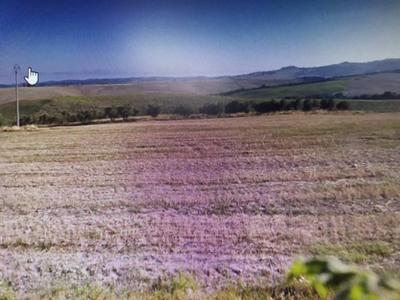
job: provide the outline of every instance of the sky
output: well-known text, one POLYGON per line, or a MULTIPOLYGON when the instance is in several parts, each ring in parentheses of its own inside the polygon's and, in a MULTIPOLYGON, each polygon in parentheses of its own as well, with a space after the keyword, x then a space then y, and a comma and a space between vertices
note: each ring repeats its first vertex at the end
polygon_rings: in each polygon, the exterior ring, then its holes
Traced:
POLYGON ((70 79, 164 76, 214 76, 233 75, 272 70, 291 65, 306 67, 334 64, 344 62, 364 62, 389 58, 400 58, 400 0, 311 0, 307 1, 291 0, 248 0, 244 1, 228 0, 224 1, 214 0, 142 0, 0 0, 0 84, 14 82, 13 66, 17 63, 21 66, 21 73, 27 72, 28 66, 40 73, 40 81, 70 79))

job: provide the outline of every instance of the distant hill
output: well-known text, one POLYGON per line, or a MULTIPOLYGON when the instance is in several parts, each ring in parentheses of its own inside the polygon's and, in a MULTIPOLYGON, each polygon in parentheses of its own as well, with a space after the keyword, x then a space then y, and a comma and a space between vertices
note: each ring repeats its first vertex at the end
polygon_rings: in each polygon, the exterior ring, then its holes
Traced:
POLYGON ((312 76, 317 76, 327 78, 341 77, 359 75, 370 73, 377 73, 400 70, 400 59, 387 59, 383 60, 363 63, 351 63, 347 62, 319 67, 301 68, 293 66, 285 67, 278 70, 270 71, 256 72, 244 75, 237 76, 237 78, 247 77, 246 78, 252 77, 274 79, 291 79, 312 76))

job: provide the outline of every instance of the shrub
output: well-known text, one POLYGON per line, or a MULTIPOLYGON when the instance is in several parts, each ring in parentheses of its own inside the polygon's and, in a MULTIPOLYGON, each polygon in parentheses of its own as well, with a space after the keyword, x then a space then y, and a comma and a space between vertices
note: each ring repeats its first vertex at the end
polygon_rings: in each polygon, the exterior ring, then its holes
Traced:
POLYGON ((182 116, 187 117, 192 114, 194 113, 193 109, 190 107, 182 105, 180 105, 173 110, 173 114, 177 114, 182 116))
POLYGON ((400 284, 392 279, 381 277, 370 271, 365 271, 360 269, 355 266, 347 265, 343 263, 335 257, 316 257, 311 259, 298 260, 292 265, 287 278, 289 282, 295 279, 304 281, 310 284, 324 299, 328 295, 330 291, 334 291, 334 299, 400 299, 400 284))
POLYGON ((200 113, 210 115, 220 115, 224 110, 223 105, 219 103, 220 104, 216 104, 208 103, 210 104, 206 104, 201 108, 199 110, 200 113))
POLYGON ((340 110, 349 110, 350 106, 348 102, 346 101, 340 101, 336 106, 337 109, 340 110))

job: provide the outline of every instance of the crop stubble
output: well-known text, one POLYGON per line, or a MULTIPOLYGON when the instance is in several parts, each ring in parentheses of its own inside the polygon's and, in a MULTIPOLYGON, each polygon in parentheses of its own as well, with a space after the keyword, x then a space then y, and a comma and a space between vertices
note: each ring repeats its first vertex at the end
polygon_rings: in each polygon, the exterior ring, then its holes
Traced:
POLYGON ((0 234, 0 276, 11 281, 15 288, 24 291, 35 288, 42 288, 56 282, 82 283, 88 280, 101 284, 111 283, 117 286, 137 288, 166 272, 173 275, 179 270, 192 273, 203 286, 211 287, 231 281, 255 282, 265 280, 273 284, 279 281, 295 255, 309 253, 326 245, 361 245, 375 243, 389 247, 389 255, 369 254, 363 265, 398 273, 400 261, 400 203, 400 118, 399 114, 333 115, 308 114, 219 119, 118 124, 44 129, 34 132, 0 133, 0 175, 1 179, 0 234))

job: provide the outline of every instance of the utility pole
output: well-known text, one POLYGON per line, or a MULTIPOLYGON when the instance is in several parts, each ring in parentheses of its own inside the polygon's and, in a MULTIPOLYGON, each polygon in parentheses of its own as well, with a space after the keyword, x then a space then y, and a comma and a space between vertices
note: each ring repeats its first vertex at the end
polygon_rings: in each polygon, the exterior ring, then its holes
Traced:
POLYGON ((16 91, 16 95, 17 111, 17 124, 18 128, 20 125, 19 110, 19 106, 18 89, 18 71, 20 70, 20 66, 17 64, 14 65, 15 77, 16 91))

